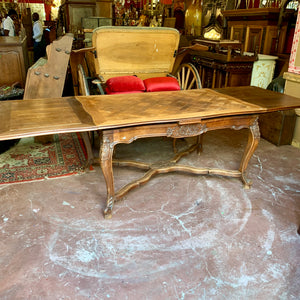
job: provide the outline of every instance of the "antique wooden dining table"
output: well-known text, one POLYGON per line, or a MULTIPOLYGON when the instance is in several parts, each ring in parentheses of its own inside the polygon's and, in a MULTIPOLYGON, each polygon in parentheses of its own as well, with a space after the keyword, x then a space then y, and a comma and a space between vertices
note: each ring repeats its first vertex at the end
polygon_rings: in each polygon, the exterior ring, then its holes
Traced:
POLYGON ((187 90, 167 92, 140 93, 132 94, 83 96, 41 99, 5 101, 0 102, 0 140, 4 140, 61 133, 99 131, 101 138, 99 160, 106 183, 107 191, 107 200, 104 215, 107 218, 111 217, 114 203, 119 200, 130 190, 148 181, 155 174, 177 171, 201 175, 217 175, 241 178, 245 188, 249 188, 251 183, 246 177, 246 169, 250 159, 258 144, 260 137, 258 121, 259 114, 269 112, 291 109, 300 107, 300 99, 286 95, 255 87, 233 87, 235 88, 187 90), (248 141, 238 170, 229 170, 205 168, 199 168, 178 164, 181 157, 200 147, 198 142, 187 150, 176 154, 170 161, 151 164, 132 161, 114 161, 113 157, 114 147, 120 143, 130 143, 138 138, 157 137, 181 138, 199 136, 206 132, 225 128, 239 130, 243 128, 249 128, 248 141), (143 168, 146 172, 142 177, 116 191, 114 187, 113 164, 143 168))

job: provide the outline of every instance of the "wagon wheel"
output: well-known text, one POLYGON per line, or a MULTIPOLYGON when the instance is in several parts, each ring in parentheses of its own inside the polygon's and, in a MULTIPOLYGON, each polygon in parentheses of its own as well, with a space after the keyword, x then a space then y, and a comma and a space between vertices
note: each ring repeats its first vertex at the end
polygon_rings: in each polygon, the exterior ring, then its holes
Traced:
MULTIPOLYGON (((196 68, 193 64, 189 63, 184 63, 179 66, 179 67, 175 75, 177 79, 182 90, 199 89, 203 88, 202 87, 200 77, 198 72, 196 68)), ((203 135, 199 135, 197 138, 197 151, 199 154, 202 150, 202 143, 203 135)), ((173 139, 173 149, 175 153, 177 152, 176 143, 177 139, 173 139)))
POLYGON ((89 96, 90 94, 88 82, 85 72, 81 64, 79 64, 78 67, 78 75, 79 93, 80 95, 89 96))
POLYGON ((190 63, 185 63, 180 65, 175 75, 177 79, 182 90, 197 89, 203 88, 202 87, 200 77, 198 72, 194 65, 190 63))

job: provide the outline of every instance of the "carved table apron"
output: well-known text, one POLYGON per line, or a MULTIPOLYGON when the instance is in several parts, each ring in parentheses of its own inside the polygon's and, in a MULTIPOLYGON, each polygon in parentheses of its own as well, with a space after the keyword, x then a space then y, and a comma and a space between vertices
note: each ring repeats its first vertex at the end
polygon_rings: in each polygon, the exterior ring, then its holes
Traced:
POLYGON ((208 174, 232 177, 240 177, 244 184, 244 188, 249 188, 251 183, 246 177, 245 173, 248 163, 258 144, 260 136, 258 123, 256 115, 241 115, 243 116, 223 117, 194 121, 187 124, 183 122, 137 126, 106 130, 102 130, 102 143, 100 151, 100 162, 107 188, 107 203, 104 212, 105 218, 111 218, 114 202, 119 200, 129 191, 133 188, 148 181, 156 174, 171 172, 175 171, 195 174, 200 175, 208 174), (244 128, 249 128, 249 132, 248 141, 238 170, 233 170, 202 168, 198 168, 184 165, 176 164, 182 156, 195 150, 200 145, 196 143, 186 151, 177 154, 170 161, 156 164, 150 164, 131 161, 113 161, 114 146, 120 143, 130 143, 138 138, 153 137, 164 137, 180 138, 198 136, 208 131, 220 129, 224 129, 229 128, 237 130, 244 128), (113 165, 136 167, 147 170, 144 176, 122 187, 118 192, 114 188, 113 165))

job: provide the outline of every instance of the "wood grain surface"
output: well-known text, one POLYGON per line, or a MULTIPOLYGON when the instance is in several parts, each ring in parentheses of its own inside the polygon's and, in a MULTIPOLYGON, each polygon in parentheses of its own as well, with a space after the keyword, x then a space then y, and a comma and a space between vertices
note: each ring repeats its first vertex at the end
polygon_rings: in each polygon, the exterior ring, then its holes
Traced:
POLYGON ((242 101, 233 97, 222 94, 209 89, 200 89, 198 90, 191 90, 164 92, 141 93, 131 94, 111 95, 84 97, 76 97, 88 114, 91 115, 96 126, 101 126, 101 128, 108 128, 148 124, 172 122, 182 121, 192 119, 198 119, 234 115, 257 113, 263 110, 260 106, 242 101))
POLYGON ((143 79, 153 77, 165 76, 171 73, 175 61, 176 53, 179 44, 180 34, 176 29, 172 28, 131 27, 117 26, 104 26, 98 28, 93 31, 92 40, 93 45, 97 50, 95 61, 96 73, 104 78, 105 82, 110 77, 134 74, 143 79))
MULTIPOLYGON (((242 87, 232 87, 215 89, 215 91, 228 95, 233 96, 241 100, 260 106, 268 112, 293 109, 299 107, 300 103, 300 98, 292 97, 288 95, 252 86, 242 87)), ((298 96, 300 97, 300 92, 298 96)))
POLYGON ((0 140, 10 139, 66 132, 79 132, 148 124, 175 122, 182 123, 191 123, 195 120, 213 118, 224 116, 231 116, 262 113, 270 111, 275 111, 300 107, 300 99, 255 87, 240 87, 214 90, 206 89, 169 92, 147 93, 115 95, 83 96, 73 97, 38 99, 4 101, 0 102, 0 140))
POLYGON ((5 140, 25 137, 67 132, 87 131, 95 129, 95 127, 91 118, 82 108, 79 102, 73 98, 66 97, 64 98, 44 99, 4 101, 0 102, 0 140, 5 140))

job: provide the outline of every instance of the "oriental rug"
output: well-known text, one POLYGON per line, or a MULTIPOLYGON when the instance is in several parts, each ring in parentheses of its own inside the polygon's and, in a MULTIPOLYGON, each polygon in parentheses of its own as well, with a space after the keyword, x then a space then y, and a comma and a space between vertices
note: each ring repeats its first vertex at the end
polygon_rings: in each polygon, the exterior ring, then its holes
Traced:
POLYGON ((0 184, 16 183, 47 179, 83 173, 85 172, 86 160, 87 156, 83 141, 78 133, 66 133, 68 134, 53 135, 53 141, 45 144, 37 142, 36 143, 33 137, 20 139, 17 143, 8 150, 0 154, 0 184))

